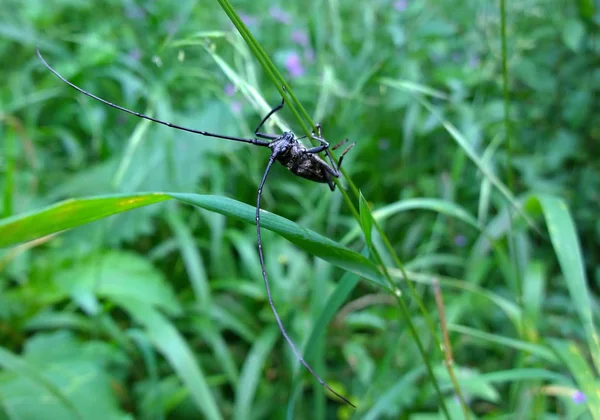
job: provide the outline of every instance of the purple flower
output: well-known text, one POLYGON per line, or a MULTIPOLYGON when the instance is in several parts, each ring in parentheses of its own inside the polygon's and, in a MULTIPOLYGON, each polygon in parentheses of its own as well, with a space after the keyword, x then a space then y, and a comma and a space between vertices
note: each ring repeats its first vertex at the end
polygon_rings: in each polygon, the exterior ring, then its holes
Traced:
POLYGON ((300 58, 297 53, 292 53, 288 55, 288 56, 285 62, 285 66, 292 77, 294 78, 302 76, 305 72, 304 68, 301 63, 300 58))
POLYGON ((228 96, 232 96, 236 93, 237 89, 236 86, 230 83, 229 83, 225 86, 224 91, 224 93, 228 96))
POLYGON ((586 397, 584 393, 582 391, 578 390, 574 392, 573 393, 571 396, 572 399, 575 404, 581 404, 585 402, 586 401, 586 397))
POLYGON ((296 43, 304 47, 308 46, 308 35, 306 31, 302 29, 297 29, 292 32, 291 36, 291 40, 296 43))
POLYGON ((238 101, 232 101, 231 106, 230 104, 231 109, 234 114, 238 114, 241 112, 242 108, 242 103, 238 101))
POLYGON ((240 13, 239 15, 241 19, 246 26, 252 26, 256 24, 257 24, 258 20, 256 17, 243 13, 240 13))
POLYGON ((405 10, 408 6, 407 0, 396 0, 393 5, 396 11, 401 12, 405 10))
POLYGON ((285 24, 289 24, 291 23, 291 19, 290 15, 278 6, 273 6, 269 9, 269 13, 273 19, 281 23, 285 24))
POLYGON ((481 61, 478 55, 472 54, 469 58, 468 64, 470 68, 475 68, 479 67, 481 61))
POLYGON ((454 238, 454 244, 459 247, 463 247, 466 245, 467 241, 466 237, 463 235, 456 235, 454 238))

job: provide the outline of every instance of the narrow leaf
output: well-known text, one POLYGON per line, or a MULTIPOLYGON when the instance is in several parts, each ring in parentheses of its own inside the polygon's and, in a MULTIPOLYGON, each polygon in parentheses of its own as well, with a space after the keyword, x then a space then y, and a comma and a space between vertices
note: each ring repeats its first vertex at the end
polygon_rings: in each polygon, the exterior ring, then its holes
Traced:
POLYGON ((577 312, 587 334, 589 348, 597 370, 600 371, 600 346, 592 316, 591 296, 585 273, 583 257, 574 223, 566 203, 559 198, 547 195, 537 197, 543 210, 551 240, 559 262, 574 308, 577 312))
POLYGON ((49 207, 14 216, 0 220, 0 247, 4 247, 14 245, 85 224, 102 218, 136 208, 171 199, 168 195, 161 193, 147 193, 145 194, 103 196, 65 200, 49 207))
POLYGON ((366 243, 370 249, 372 243, 372 228, 373 220, 371 212, 368 203, 362 194, 360 192, 359 203, 359 207, 362 230, 365 236, 366 243))
POLYGON ((198 409, 204 414, 203 418, 212 419, 222 419, 217 403, 201 368, 192 351, 182 336, 172 323, 159 312, 147 305, 133 299, 119 299, 122 307, 126 309, 135 320, 143 326, 154 345, 169 363, 186 387, 198 409))
POLYGON ((245 419, 251 416, 252 401, 253 401, 260 378, 266 361, 276 340, 280 334, 278 328, 273 327, 265 331, 255 342, 246 359, 240 376, 236 394, 236 401, 233 419, 245 419))

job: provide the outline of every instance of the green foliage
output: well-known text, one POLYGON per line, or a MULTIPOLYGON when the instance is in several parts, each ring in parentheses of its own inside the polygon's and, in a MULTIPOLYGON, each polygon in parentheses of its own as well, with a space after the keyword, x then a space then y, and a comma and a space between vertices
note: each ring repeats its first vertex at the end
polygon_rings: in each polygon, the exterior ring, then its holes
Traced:
POLYGON ((0 12, 0 58, 3 62, 0 95, 1 179, 0 268, 0 417, 5 418, 426 418, 504 417, 509 418, 599 418, 600 343, 596 329, 600 228, 597 219, 600 173, 593 150, 600 139, 598 49, 599 12, 594 2, 499 2, 467 2, 398 0, 283 2, 156 2, 63 0, 56 2, 6 0, 0 12), (127 116, 75 92, 44 69, 34 53, 37 43, 50 63, 68 79, 107 100, 181 125, 229 135, 249 136, 264 113, 279 101, 285 84, 289 107, 274 119, 273 133, 290 127, 301 136, 318 120, 332 145, 347 137, 358 144, 347 156, 341 192, 293 178, 284 168, 275 167, 264 191, 262 220, 266 263, 277 310, 307 360, 332 386, 359 406, 355 411, 330 395, 300 366, 280 334, 267 302, 258 259, 253 206, 268 154, 259 148, 179 132, 127 116), (441 321, 431 285, 440 283, 447 316, 441 321), (442 330, 450 335, 453 369, 448 369, 449 349, 442 347, 442 330), (457 384, 469 410, 460 409, 457 384))

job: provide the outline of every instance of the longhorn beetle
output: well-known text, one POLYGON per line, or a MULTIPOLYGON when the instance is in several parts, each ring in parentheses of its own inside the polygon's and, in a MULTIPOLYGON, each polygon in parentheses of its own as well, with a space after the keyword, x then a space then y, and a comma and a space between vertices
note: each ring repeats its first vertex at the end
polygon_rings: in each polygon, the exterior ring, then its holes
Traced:
MULTIPOLYGON (((269 148, 271 153, 257 192, 256 211, 256 219, 258 250, 262 273, 270 307, 282 334, 297 358, 319 383, 346 403, 355 407, 350 401, 332 389, 310 366, 304 359, 287 333, 273 302, 265 267, 261 237, 260 220, 260 204, 262 192, 268 174, 274 162, 278 161, 295 175, 319 183, 327 183, 333 192, 336 185, 332 177, 338 178, 340 174, 340 169, 344 156, 355 144, 351 144, 341 153, 337 166, 329 150, 330 145, 322 136, 321 125, 317 123, 317 133, 312 132, 311 137, 319 142, 318 146, 306 148, 292 132, 285 132, 279 136, 260 132, 261 128, 272 115, 283 108, 285 101, 284 99, 263 118, 254 132, 256 138, 241 138, 223 135, 187 128, 147 116, 112 103, 84 90, 67 80, 48 64, 42 55, 38 46, 37 53, 44 66, 62 81, 83 94, 107 105, 135 116, 179 130, 206 136, 247 143, 269 148), (330 165, 318 156, 319 152, 326 152, 330 165)), ((335 149, 347 142, 347 139, 331 148, 335 149)))

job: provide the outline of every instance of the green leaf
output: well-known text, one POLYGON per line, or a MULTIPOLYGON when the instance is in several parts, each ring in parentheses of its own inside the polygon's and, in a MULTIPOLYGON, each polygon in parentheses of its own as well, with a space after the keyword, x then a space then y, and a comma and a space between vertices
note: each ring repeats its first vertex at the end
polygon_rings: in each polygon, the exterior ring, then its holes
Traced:
POLYGON ((538 199, 543 211, 550 236, 561 270, 575 309, 586 332, 588 341, 588 345, 597 370, 600 371, 600 345, 592 315, 592 299, 585 273, 583 257, 575 226, 569 210, 565 202, 559 198, 547 195, 540 195, 538 199))
POLYGON ((365 236, 366 243, 370 249, 372 243, 372 228, 373 220, 369 205, 362 194, 360 192, 359 203, 359 207, 362 230, 365 236))
POLYGON ((122 359, 122 352, 116 349, 110 344, 94 340, 80 341, 73 333, 66 331, 59 331, 48 333, 38 333, 25 340, 22 357, 15 356, 0 347, 0 365, 4 368, 0 375, 0 393, 3 399, 2 403, 15 418, 47 418, 124 419, 130 417, 121 408, 111 385, 118 385, 118 379, 110 376, 105 368, 109 364, 122 359))
POLYGON ((358 284, 359 278, 351 273, 347 273, 342 278, 332 294, 331 294, 323 308, 310 334, 305 346, 304 356, 307 361, 312 357, 318 342, 325 333, 329 324, 335 315, 358 284))
MULTIPOLYGON (((433 211, 451 217, 458 219, 480 231, 483 229, 474 217, 461 207, 454 203, 443 200, 431 198, 413 198, 399 201, 379 208, 371 213, 372 217, 379 222, 387 219, 398 213, 413 210, 426 210, 433 211)), ((357 226, 351 230, 340 242, 347 243, 353 240, 359 234, 360 230, 357 226)))
POLYGON ((211 301, 210 288, 201 255, 195 243, 194 238, 192 233, 182 219, 178 210, 170 207, 167 213, 167 221, 175 234, 175 238, 189 278, 197 300, 201 306, 207 305, 211 301))
POLYGON ((204 418, 211 419, 223 419, 217 403, 204 374, 192 351, 182 336, 169 320, 150 306, 134 299, 124 298, 118 298, 119 302, 139 324, 143 325, 150 339, 158 350, 168 362, 181 380, 185 384, 190 395, 199 410, 204 414, 204 418))
MULTIPOLYGON (((374 282, 379 286, 389 289, 388 285, 383 279, 377 267, 365 257, 317 233, 302 227, 289 220, 261 209, 261 227, 275 232, 306 251, 344 269, 355 273, 374 282)), ((255 223, 255 207, 224 197, 206 195, 170 193, 171 196, 185 202, 253 224, 255 223)))
POLYGON ((454 325, 450 324, 448 329, 459 333, 500 345, 529 353, 547 361, 552 363, 556 363, 557 359, 553 353, 545 346, 503 336, 484 332, 468 327, 460 325, 454 325))
POLYGON ((159 307, 174 314, 179 313, 181 309, 173 291, 161 272, 157 269, 146 259, 132 252, 120 251, 110 251, 102 254, 95 254, 88 258, 76 262, 71 268, 57 272, 52 279, 59 288, 77 299, 92 295, 107 298, 113 300, 121 298, 134 298, 148 305, 159 307))
MULTIPOLYGON (((225 197, 206 195, 175 193, 138 193, 140 194, 106 196, 95 198, 71 199, 40 210, 9 218, 0 220, 0 246, 13 245, 26 240, 31 240, 67 229, 114 214, 142 206, 174 198, 186 203, 194 205, 253 224, 255 223, 255 207, 225 197)), ((363 256, 317 233, 302 227, 287 219, 261 210, 261 227, 276 232, 302 249, 312 254, 344 269, 355 273, 371 281, 384 288, 389 289, 376 265, 363 256)))
POLYGON ((10 379, 0 377, 3 404, 10 412, 21 413, 20 417, 24 418, 28 415, 36 419, 35 415, 42 415, 44 407, 49 412, 61 413, 63 418, 71 418, 84 419, 85 417, 76 407, 75 401, 68 398, 64 391, 58 387, 51 381, 47 380, 39 369, 31 365, 22 358, 0 347, 0 365, 3 369, 20 374, 12 382, 19 381, 24 383, 11 384, 10 379), (30 396, 25 394, 28 389, 38 393, 30 396), (12 389, 20 392, 11 399, 12 389), (46 404, 41 403, 40 397, 44 397, 46 404), (39 399, 36 404, 35 398, 39 399), (64 417, 67 413, 69 417, 64 417))
POLYGON ((578 7, 581 17, 588 19, 592 19, 594 15, 595 11, 595 4, 594 0, 578 0, 578 7))
POLYGON ((146 193, 142 194, 91 197, 66 200, 40 210, 36 210, 0 220, 0 248, 39 238, 51 234, 75 227, 112 215, 136 208, 171 199, 168 195, 161 193, 146 193))
POLYGON ((580 50, 585 33, 585 27, 581 21, 577 19, 568 19, 564 26, 562 33, 563 41, 567 47, 569 47, 573 52, 577 52, 580 50))
POLYGON ((600 395, 598 391, 598 386, 595 375, 593 370, 580 350, 575 344, 567 341, 559 340, 551 340, 550 344, 562 360, 569 370, 571 374, 575 379, 580 390, 585 394, 587 406, 594 419, 600 419, 600 395))
POLYGON ((398 401, 401 401, 406 389, 411 389, 418 380, 422 377, 425 372, 425 368, 421 366, 414 369, 405 375, 393 385, 382 395, 377 400, 366 414, 360 417, 362 420, 373 420, 381 418, 391 409, 395 409, 398 401))
MULTIPOLYGON (((319 342, 325 334, 330 323, 338 311, 359 283, 359 277, 351 273, 346 273, 337 285, 334 291, 329 297, 323 307, 313 327, 308 339, 303 347, 303 353, 305 360, 310 361, 315 355, 317 351, 319 342)), ((292 395, 299 395, 302 391, 302 383, 298 382, 292 395)), ((291 398, 288 410, 293 410, 297 398, 291 398)), ((303 367, 297 362, 295 373, 296 377, 303 367)))
MULTIPOLYGON (((513 194, 503 182, 498 177, 490 167, 477 153, 471 142, 449 121, 440 114, 433 104, 422 97, 418 93, 413 95, 416 100, 430 112, 433 117, 440 121, 445 129, 458 145, 466 154, 482 173, 498 190, 511 204, 521 215, 527 222, 531 226, 537 230, 536 225, 528 215, 524 213, 513 194)), ((407 91, 413 93, 413 88, 400 85, 389 84, 389 86, 401 90, 407 91)))
POLYGON ((240 376, 235 399, 234 419, 246 419, 251 417, 252 409, 252 402, 256 392, 257 386, 260 380, 265 362, 269 355, 280 333, 278 328, 274 326, 266 330, 260 335, 253 345, 246 359, 240 376))

